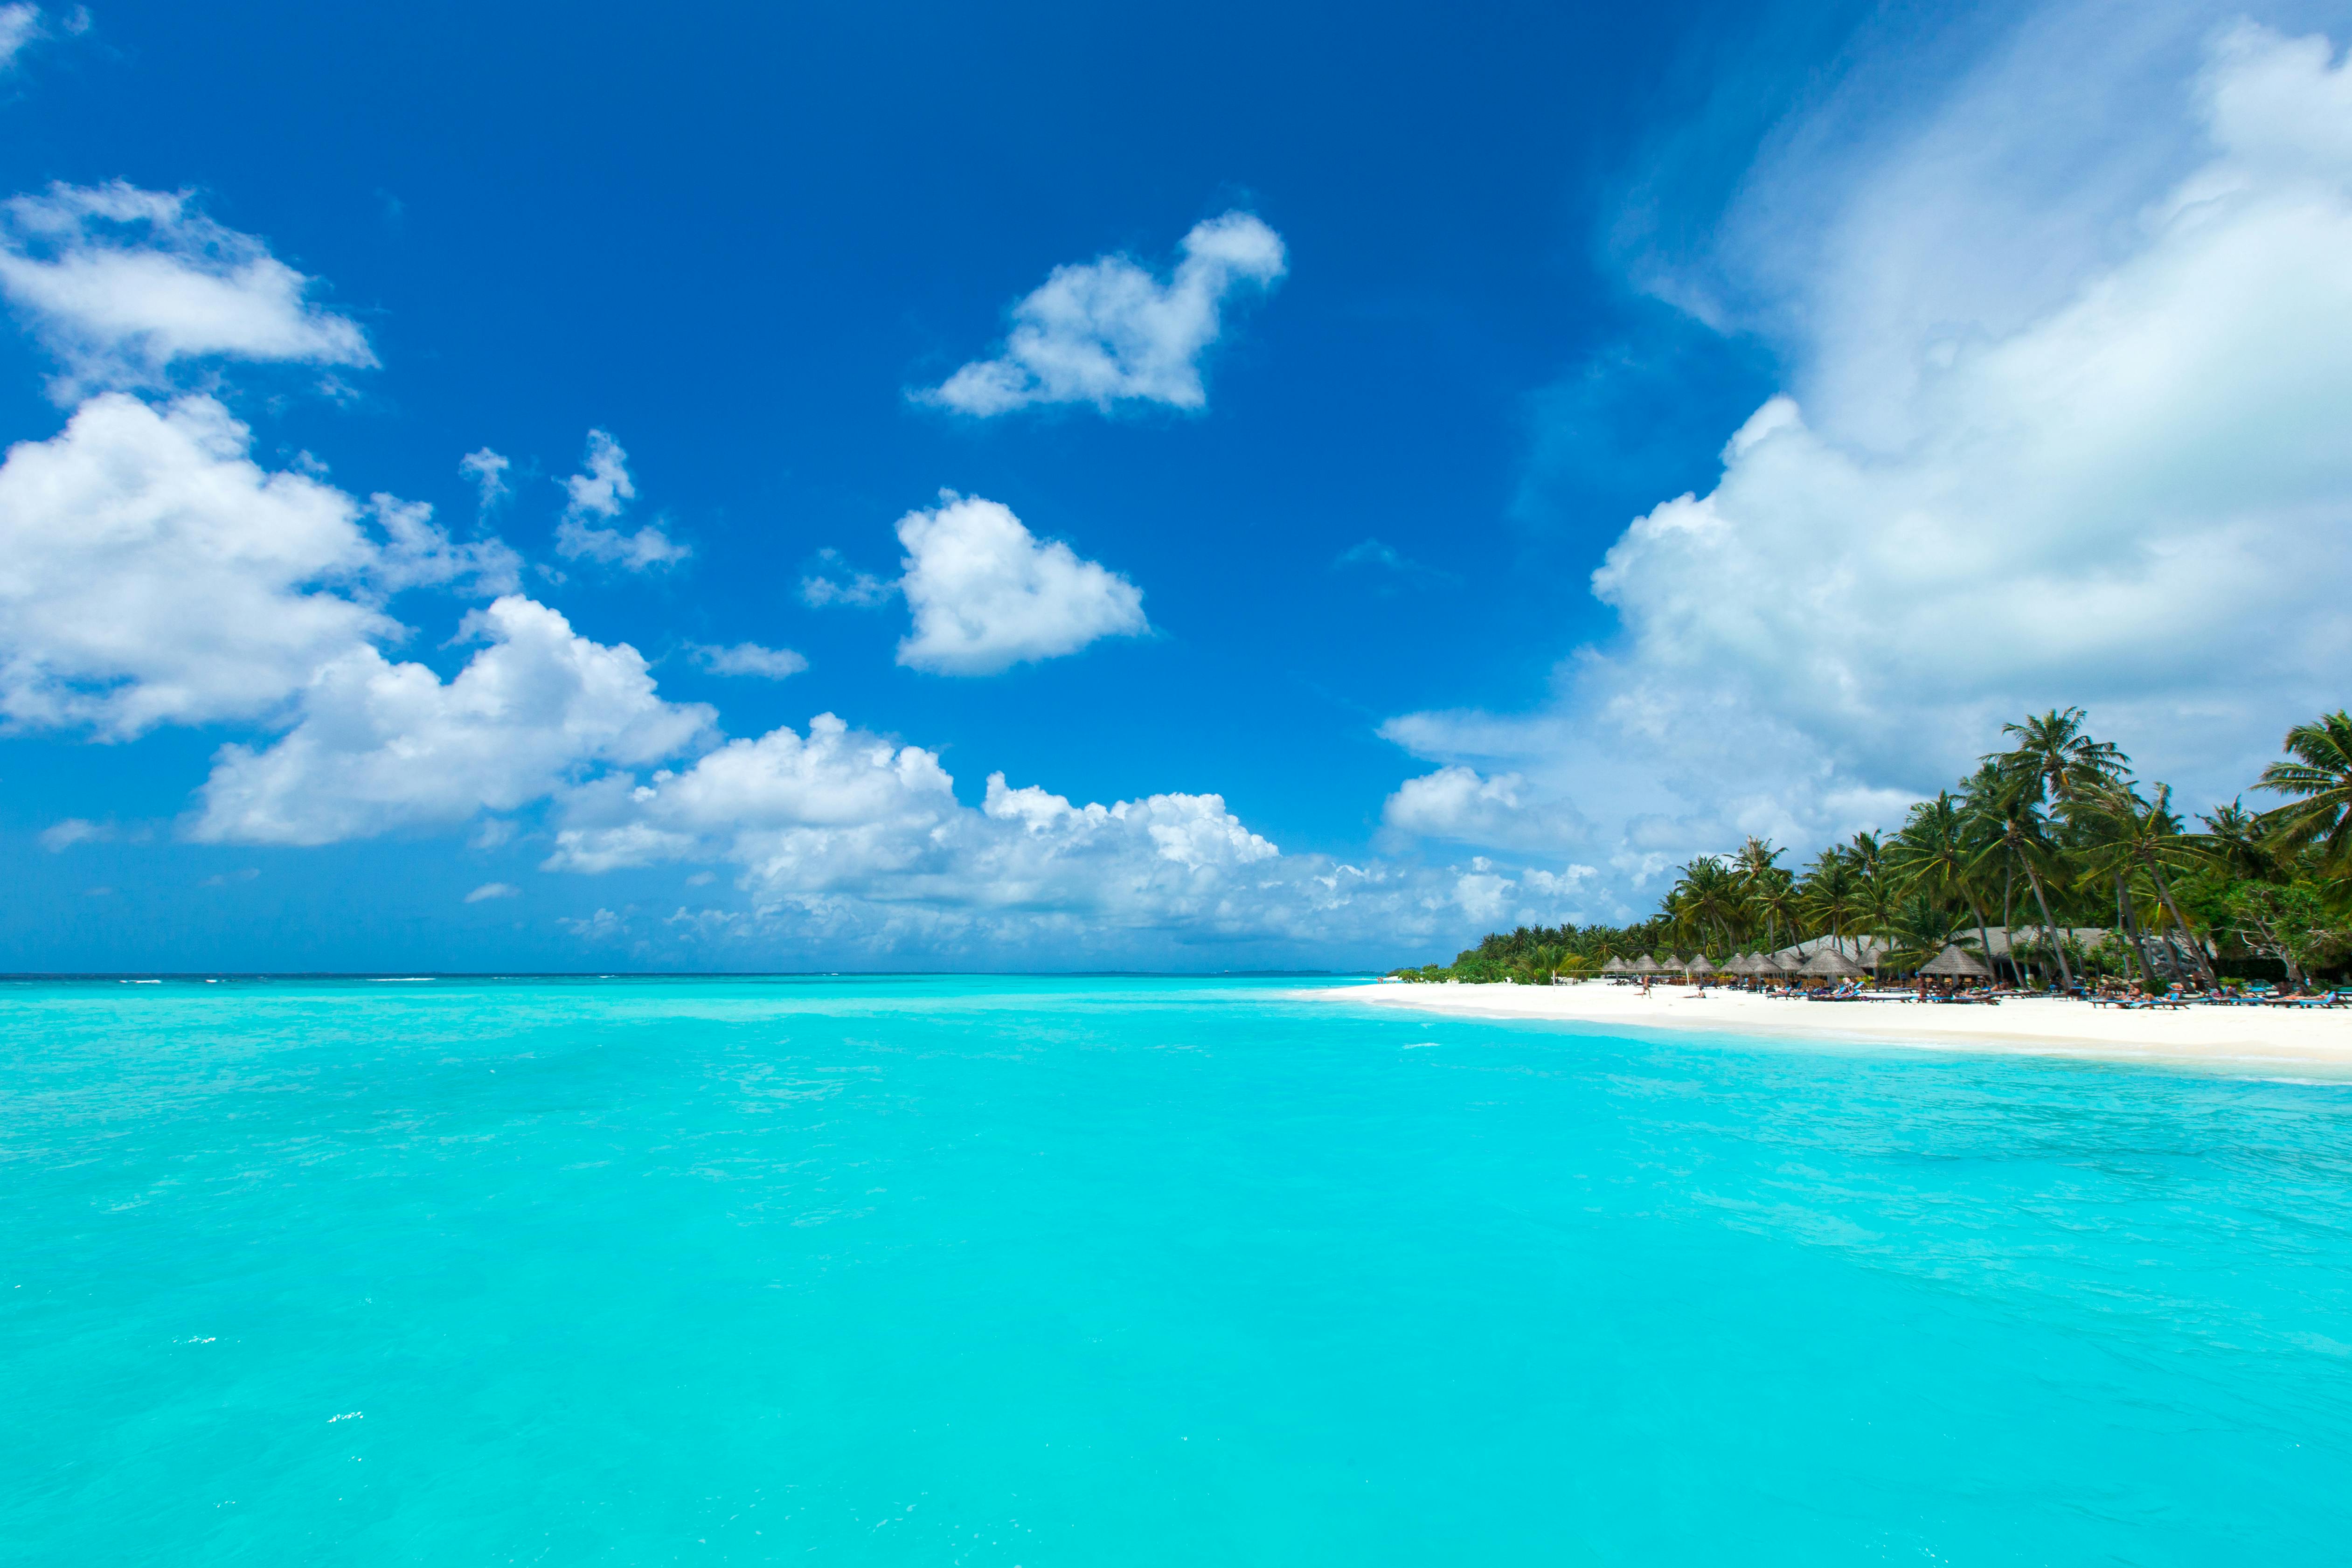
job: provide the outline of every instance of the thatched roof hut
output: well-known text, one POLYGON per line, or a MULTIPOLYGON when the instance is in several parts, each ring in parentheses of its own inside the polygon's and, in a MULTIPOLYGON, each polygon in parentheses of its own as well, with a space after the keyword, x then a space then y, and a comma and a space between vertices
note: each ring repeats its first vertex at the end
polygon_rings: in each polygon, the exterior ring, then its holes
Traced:
POLYGON ((1930 976, 1991 979, 1991 972, 1979 957, 1956 944, 1947 944, 1937 955, 1921 967, 1918 973, 1930 976))
POLYGON ((1606 974, 1624 973, 1630 967, 1622 956, 1612 954, 1601 966, 1601 973, 1606 974))
POLYGON ((1798 972, 1804 975, 1828 977, 1855 977, 1864 974, 1865 971, 1836 948, 1832 946, 1819 949, 1802 963, 1798 972))
POLYGON ((1664 966, 1650 954, 1644 953, 1632 963, 1630 972, 1640 974, 1655 974, 1664 972, 1664 966))

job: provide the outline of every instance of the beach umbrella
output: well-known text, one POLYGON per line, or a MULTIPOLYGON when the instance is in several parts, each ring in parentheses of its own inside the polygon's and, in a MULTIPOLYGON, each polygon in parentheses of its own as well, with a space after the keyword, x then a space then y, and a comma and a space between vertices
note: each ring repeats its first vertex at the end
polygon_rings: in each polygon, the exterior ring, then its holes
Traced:
POLYGON ((1622 956, 1612 954, 1601 966, 1601 973, 1604 974, 1612 974, 1623 973, 1629 967, 1622 956))
POLYGON ((1753 977, 1765 968, 1765 962, 1761 954, 1751 952, 1738 955, 1733 962, 1733 973, 1753 977))
POLYGON ((1818 950, 1799 967, 1797 973, 1807 975, 1829 977, 1853 977, 1861 975, 1865 972, 1834 946, 1825 946, 1818 950))
POLYGON ((1631 972, 1639 974, 1655 974, 1664 972, 1664 966, 1660 964, 1655 958, 1645 952, 1630 966, 1631 972))
POLYGON ((1947 944, 1936 957, 1921 967, 1919 973, 1929 975, 1991 979, 1991 972, 1977 955, 1955 944, 1947 944))
POLYGON ((1683 973, 1693 975, 1703 975, 1712 972, 1713 965, 1704 953, 1696 953, 1687 960, 1683 962, 1679 966, 1683 973))

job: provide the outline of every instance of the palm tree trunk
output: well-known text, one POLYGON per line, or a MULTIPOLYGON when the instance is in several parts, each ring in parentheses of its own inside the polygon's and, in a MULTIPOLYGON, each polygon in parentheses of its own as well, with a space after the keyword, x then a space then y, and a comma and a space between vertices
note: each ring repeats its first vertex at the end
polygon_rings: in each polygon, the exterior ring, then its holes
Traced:
POLYGON ((1985 913, 1975 894, 1974 889, 1962 883, 1970 908, 1975 916, 1979 934, 1980 943, 1989 969, 1992 962, 1985 913))
POLYGON ((2137 955, 2144 984, 2151 996, 2158 989, 2156 973, 2148 954, 2148 945, 2137 919, 2123 872, 2118 868, 2114 873, 2119 928, 2137 955))
POLYGON ((2012 902, 2013 899, 2014 866, 2004 867, 2003 912, 2004 918, 2005 957, 2012 972, 2012 981, 2022 987, 2023 980, 2022 971, 2014 955, 2014 930, 2012 902))
POLYGON ((2074 982, 2056 934, 2056 929, 2039 878, 2030 861, 2021 856, 2020 859, 2042 915, 2044 930, 2050 943, 2051 950, 2066 990, 2074 989, 2074 982))
POLYGON ((2201 942, 2196 939, 2192 930, 2182 918, 2159 865, 2151 857, 2143 862, 2149 871, 2161 900, 2177 927, 2187 940, 2201 979, 2209 988, 2215 984, 2216 977, 2201 942))

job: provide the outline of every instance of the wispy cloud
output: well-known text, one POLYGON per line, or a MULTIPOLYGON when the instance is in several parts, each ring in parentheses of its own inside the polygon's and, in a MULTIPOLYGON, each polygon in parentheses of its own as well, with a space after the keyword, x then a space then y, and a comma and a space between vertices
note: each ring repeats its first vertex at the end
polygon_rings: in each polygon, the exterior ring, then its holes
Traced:
POLYGON ((1390 591, 1402 587, 1432 587, 1458 584, 1460 579, 1454 574, 1432 567, 1411 558, 1376 538, 1369 538, 1339 553, 1331 563, 1334 570, 1360 573, 1373 578, 1390 591))
POLYGON ((726 647, 697 644, 688 644, 688 652, 697 665, 713 674, 781 680, 808 668, 808 659, 793 650, 775 648, 747 642, 726 647))
POLYGON ((838 550, 828 548, 817 552, 824 569, 803 576, 798 594, 803 602, 814 608, 837 605, 857 607, 874 607, 895 596, 898 590, 897 582, 850 568, 838 550))
POLYGON ((43 847, 54 854, 82 843, 109 841, 114 837, 116 831, 113 826, 77 817, 68 817, 43 830, 37 837, 43 847))
POLYGON ((459 472, 476 485, 478 498, 478 511, 485 517, 512 493, 505 478, 511 466, 509 458, 486 447, 460 458, 459 472))
MULTIPOLYGON (((0 75, 15 68, 26 48, 36 42, 54 36, 49 19, 38 5, 19 1, 0 6, 0 75)), ((56 22, 56 29, 70 37, 87 33, 91 24, 90 14, 85 6, 76 5, 56 22)))
POLYGON ((689 548, 672 540, 657 523, 646 524, 629 534, 606 525, 618 519, 637 493, 624 450, 610 434, 600 429, 589 432, 583 471, 560 481, 567 494, 567 505, 557 529, 556 550, 565 559, 587 559, 636 572, 676 564, 692 553, 689 548))

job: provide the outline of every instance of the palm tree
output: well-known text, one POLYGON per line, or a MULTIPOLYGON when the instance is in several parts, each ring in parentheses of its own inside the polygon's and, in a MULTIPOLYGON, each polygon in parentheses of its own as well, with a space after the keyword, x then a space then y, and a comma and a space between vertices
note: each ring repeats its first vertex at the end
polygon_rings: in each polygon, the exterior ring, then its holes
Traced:
POLYGON ((2239 798, 2200 817, 2208 832, 2203 836, 2224 872, 2234 879, 2263 879, 2272 875, 2274 862, 2261 816, 2246 809, 2239 798))
POLYGON ((2282 748, 2294 759, 2267 764, 2258 780, 2256 788, 2299 797, 2263 815, 2263 822, 2275 832, 2283 848, 2292 851, 2317 843, 2323 870, 2337 877, 2352 872, 2352 717, 2342 708, 2312 722, 2296 725, 2286 733, 2282 748))
MULTIPOLYGON (((1897 879, 1880 868, 1858 873, 1855 902, 1857 928, 1875 936, 1883 936, 1894 923, 1903 901, 1901 887, 1897 879)), ((1860 956, 1859 942, 1856 956, 1860 956)))
POLYGON ((1965 927, 1954 919, 1949 908, 1922 891, 1913 891, 1897 905, 1884 931, 1890 942, 1889 963, 1897 968, 1916 970, 1932 959, 1964 933, 1965 927))
POLYGON ((1784 927, 1793 935, 1799 931, 1802 916, 1802 906, 1795 878, 1785 869, 1773 865, 1755 876, 1748 889, 1748 906, 1765 924, 1767 951, 1778 951, 1778 934, 1784 927))
POLYGON ((1732 925, 1740 913, 1741 896, 1738 879, 1717 857, 1702 855, 1682 868, 1683 876, 1670 898, 1675 903, 1677 913, 1706 946, 1708 928, 1720 938, 1725 952, 1730 947, 1732 925))
POLYGON ((1734 870, 1745 880, 1751 881, 1767 872, 1777 868, 1774 864, 1786 850, 1772 846, 1769 841, 1750 836, 1732 858, 1734 870))
POLYGON ((1887 870, 1905 887, 1943 901, 1964 900, 1975 917, 1980 942, 1988 961, 1991 956, 1987 922, 1971 862, 1972 848, 1969 841, 1970 825, 1965 802, 1946 791, 1914 806, 1905 825, 1885 849, 1887 870))
MULTIPOLYGON (((2084 711, 2077 706, 2004 725, 2002 733, 2016 740, 2009 750, 1982 759, 1994 764, 2007 776, 2017 804, 2031 808, 2045 802, 2062 808, 2080 793, 2110 784, 2124 774, 2128 759, 2114 743, 2094 741, 2084 729, 2084 711)), ((2032 858, 2021 852, 2019 858, 2033 887, 2061 973, 2069 990, 2074 983, 2049 911, 2047 899, 2032 858)), ((2003 838, 2014 847, 2038 834, 2019 832, 2011 811, 2004 811, 2003 838)), ((2047 857, 2053 847, 2042 837, 2039 847, 2047 857)))
MULTIPOLYGON (((1965 818, 1964 840, 1970 851, 1969 869, 1973 878, 1987 876, 1981 866, 2004 831, 2004 803, 2012 783, 1995 758, 1985 758, 1973 773, 1962 780, 1959 795, 1965 818)), ((2004 859, 2001 869, 2000 897, 2005 952, 2002 957, 2019 985, 2026 983, 2023 969, 2015 955, 2014 890, 2017 868, 2013 859, 2004 859)), ((1988 948, 1988 963, 1994 962, 1988 948)))
POLYGON ((2010 750, 1986 757, 2013 777, 2032 777, 2038 784, 2037 795, 2053 805, 2062 805, 2081 790, 2114 782, 2123 774, 2129 759, 2113 743, 2095 741, 2084 731, 2084 711, 2076 706, 2003 726, 2003 734, 2017 739, 2010 750))
POLYGON ((2042 868, 2054 863, 2057 849, 2049 837, 2039 801, 2040 788, 2038 775, 2012 775, 2003 795, 1984 804, 1998 823, 1998 832, 1978 856, 1977 865, 2001 855, 2012 868, 2023 870, 2041 910, 2044 933, 2067 990, 2074 989, 2074 977, 2060 942, 2040 873, 2042 868))
POLYGON ((1858 912, 1861 881, 1847 853, 1835 846, 1824 849, 1809 868, 1799 889, 1802 910, 1816 927, 1827 926, 1839 951, 1843 952, 1843 931, 1858 912))
MULTIPOLYGON (((2066 805, 2070 824, 2084 830, 2083 862, 2085 877, 2111 876, 2116 888, 2119 910, 2137 946, 2141 941, 2126 884, 2126 872, 2135 869, 2147 876, 2174 927, 2187 936, 2200 976, 2210 985, 2215 978, 2202 946, 2181 914, 2165 873, 2168 868, 2191 871, 2211 866, 2216 855, 2207 845, 2179 832, 2178 821, 2168 810, 2168 786, 2158 784, 2151 802, 2118 783, 2080 790, 2066 805)), ((2140 949, 2143 972, 2148 970, 2144 944, 2140 949)))
POLYGON ((1869 830, 1855 833, 1843 852, 1857 873, 1865 878, 1876 875, 1882 868, 1882 853, 1878 835, 1869 830))

